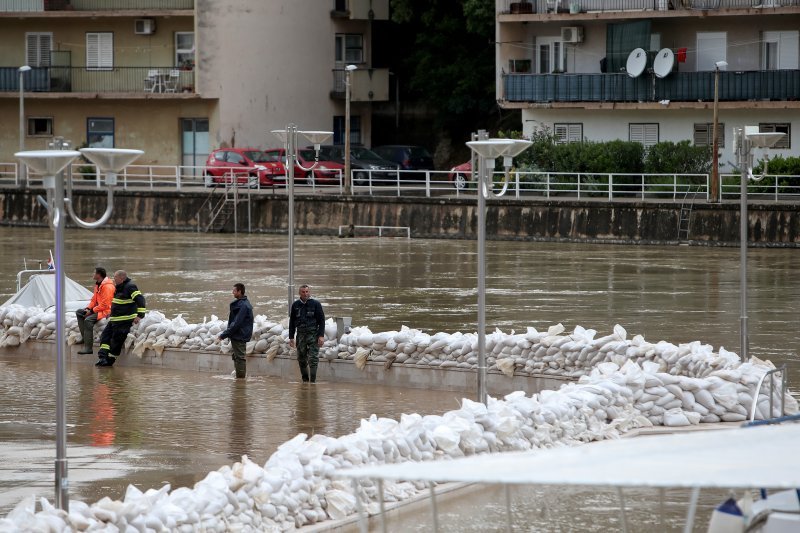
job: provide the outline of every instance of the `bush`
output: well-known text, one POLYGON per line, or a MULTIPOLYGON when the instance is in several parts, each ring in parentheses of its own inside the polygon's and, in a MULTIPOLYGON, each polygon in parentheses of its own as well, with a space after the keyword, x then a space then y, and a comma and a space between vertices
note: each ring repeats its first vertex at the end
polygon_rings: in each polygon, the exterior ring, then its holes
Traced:
POLYGON ((655 174, 710 174, 712 166, 712 148, 707 146, 692 146, 688 140, 684 140, 677 143, 667 141, 658 143, 650 147, 644 159, 644 172, 655 174))

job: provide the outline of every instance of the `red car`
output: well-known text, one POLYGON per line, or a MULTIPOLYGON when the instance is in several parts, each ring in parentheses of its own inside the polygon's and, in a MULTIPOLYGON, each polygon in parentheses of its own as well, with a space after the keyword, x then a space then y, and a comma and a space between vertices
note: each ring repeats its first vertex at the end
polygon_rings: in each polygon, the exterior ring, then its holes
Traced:
POLYGON ((467 182, 472 179, 472 175, 471 161, 465 162, 452 168, 448 177, 449 180, 455 188, 461 190, 466 188, 467 182))
POLYGON ((283 172, 283 165, 270 161, 268 156, 261 150, 254 148, 226 148, 215 150, 209 154, 204 172, 205 185, 211 187, 218 183, 232 183, 231 175, 235 175, 238 184, 244 184, 250 187, 267 186, 273 186, 275 181, 283 172))
MULTIPOLYGON (((311 172, 300 167, 310 168, 314 165, 315 155, 315 151, 310 148, 298 150, 298 163, 295 167, 295 182, 302 179, 307 185, 322 184, 339 184, 341 177, 344 171, 344 165, 333 161, 320 160, 311 172)), ((281 148, 264 150, 270 161, 274 162, 280 165, 283 170, 279 179, 286 180, 287 170, 285 166, 285 149, 281 148)))

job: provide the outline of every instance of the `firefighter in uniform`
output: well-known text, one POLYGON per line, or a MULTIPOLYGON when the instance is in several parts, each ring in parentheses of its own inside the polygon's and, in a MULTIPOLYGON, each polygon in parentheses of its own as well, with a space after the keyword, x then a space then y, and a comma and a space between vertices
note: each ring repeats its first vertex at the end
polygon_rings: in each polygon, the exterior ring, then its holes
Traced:
POLYGON ((300 286, 299 291, 300 298, 292 304, 289 323, 289 348, 297 347, 297 356, 303 382, 315 383, 319 356, 319 348, 323 346, 324 342, 325 318, 322 306, 318 301, 310 297, 310 287, 304 284, 300 286), (295 343, 295 331, 298 335, 295 343))
POLYGON ((113 277, 116 289, 111 307, 111 313, 106 326, 101 334, 99 356, 96 366, 109 367, 113 365, 121 353, 122 347, 133 324, 138 323, 144 316, 147 310, 145 306, 145 298, 134 283, 127 276, 125 271, 120 270, 115 272, 113 277))

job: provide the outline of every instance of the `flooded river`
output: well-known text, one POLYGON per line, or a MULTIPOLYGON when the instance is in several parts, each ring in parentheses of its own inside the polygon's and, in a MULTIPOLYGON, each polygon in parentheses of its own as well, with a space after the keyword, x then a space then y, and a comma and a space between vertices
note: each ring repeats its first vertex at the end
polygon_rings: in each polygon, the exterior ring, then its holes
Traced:
MULTIPOLYGON (((359 419, 374 414, 396 418, 403 412, 440 413, 458 407, 453 393, 327 383, 313 389, 260 376, 240 385, 226 376, 121 366, 103 374, 87 364, 69 366, 68 411, 72 495, 91 502, 106 494, 119 498, 130 481, 146 489, 169 481, 173 486, 190 485, 207 473, 246 454, 262 464, 278 445, 299 432, 339 435, 355 431, 359 419)), ((675 343, 699 340, 739 352, 739 273, 737 248, 624 246, 490 241, 487 245, 487 325, 508 331, 563 323, 569 331, 577 324, 607 334, 616 323, 652 342, 664 339, 675 343)), ((352 316, 354 325, 367 325, 374 331, 394 330, 405 324, 432 333, 476 330, 476 243, 446 240, 350 239, 297 236, 295 284, 309 283, 329 316, 352 316)), ((67 234, 67 275, 88 286, 95 265, 127 270, 147 298, 147 307, 196 323, 213 314, 226 318, 232 283, 242 280, 257 313, 280 319, 286 310, 287 237, 283 236, 69 230, 67 234)), ((53 365, 12 359, 0 361, 0 485, 0 514, 30 492, 52 497, 53 365)), ((751 354, 789 364, 792 384, 800 384, 800 359, 796 354, 800 333, 796 324, 800 299, 797 249, 750 249, 749 308, 751 354)), ((15 292, 15 275, 26 257, 29 267, 48 257, 53 235, 48 229, 0 228, 0 302, 15 292)), ((579 518, 566 506, 551 512, 582 530, 592 530, 592 518, 579 518)), ((606 502, 601 497, 594 506, 616 505, 613 491, 606 502)), ((584 497, 567 497, 580 508, 584 497)), ((607 525, 612 528, 617 513, 609 513, 607 525)), ((672 520, 680 519, 684 509, 672 513, 672 520)))

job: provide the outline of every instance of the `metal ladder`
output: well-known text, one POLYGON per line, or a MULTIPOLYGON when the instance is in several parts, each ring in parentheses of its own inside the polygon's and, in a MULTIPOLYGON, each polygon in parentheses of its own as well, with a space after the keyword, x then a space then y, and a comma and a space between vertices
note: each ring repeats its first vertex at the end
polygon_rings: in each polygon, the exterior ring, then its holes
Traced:
MULTIPOLYGON (((246 195, 246 198, 242 198, 238 193, 239 186, 233 177, 230 183, 225 183, 224 193, 220 196, 218 200, 214 201, 216 190, 212 190, 206 200, 198 211, 197 218, 197 226, 198 232, 202 231, 206 233, 211 232, 222 232, 232 217, 234 220, 234 233, 238 233, 237 206, 242 202, 250 202, 250 194, 246 195), (208 205, 209 221, 203 225, 201 217, 205 210, 208 205)), ((248 204, 248 217, 250 212, 248 204)), ((250 223, 248 219, 248 228, 250 223)))
POLYGON ((683 243, 689 242, 690 220, 693 208, 693 204, 699 191, 699 187, 688 187, 682 201, 678 224, 678 240, 683 243))

